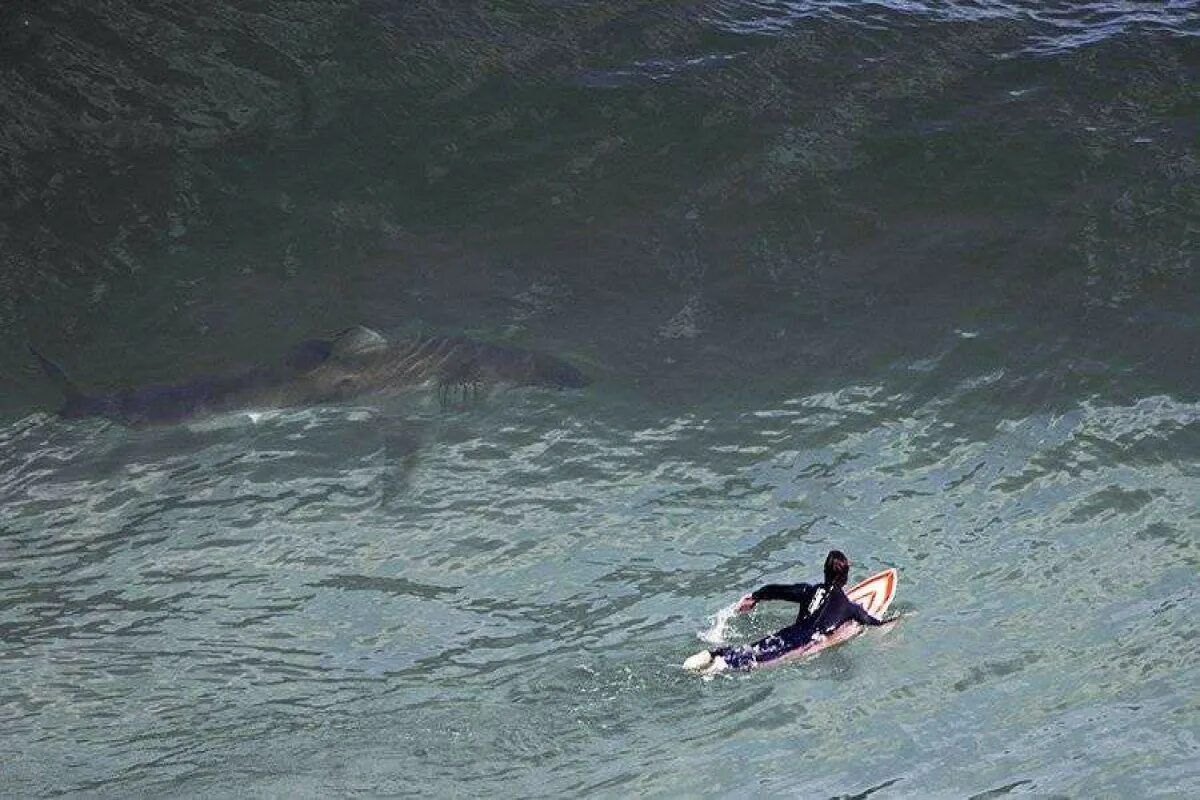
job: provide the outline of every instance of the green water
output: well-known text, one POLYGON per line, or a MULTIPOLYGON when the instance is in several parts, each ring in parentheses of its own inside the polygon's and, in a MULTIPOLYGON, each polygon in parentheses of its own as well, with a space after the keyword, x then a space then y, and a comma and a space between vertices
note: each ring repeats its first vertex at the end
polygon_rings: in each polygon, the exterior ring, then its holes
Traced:
MULTIPOLYGON (((0 672, 0 796, 422 796, 1189 797, 1200 787, 1197 635, 1200 465, 1197 278, 1200 19, 1193 5, 739 2, 371 3, 9 3, 0 16, 0 672), (431 392, 341 406, 236 414, 148 431, 54 417, 58 398, 24 348, 44 349, 84 386, 106 388, 219 372, 277 357, 290 343, 362 322, 394 336, 423 330, 467 334, 559 353, 595 379, 578 393, 502 389, 445 409, 431 392), (814 580, 829 547, 849 553, 855 577, 896 566, 902 623, 795 666, 704 681, 678 669, 723 607, 763 582, 814 580)), ((723 633, 744 642, 791 620, 787 606, 767 603, 723 633)))

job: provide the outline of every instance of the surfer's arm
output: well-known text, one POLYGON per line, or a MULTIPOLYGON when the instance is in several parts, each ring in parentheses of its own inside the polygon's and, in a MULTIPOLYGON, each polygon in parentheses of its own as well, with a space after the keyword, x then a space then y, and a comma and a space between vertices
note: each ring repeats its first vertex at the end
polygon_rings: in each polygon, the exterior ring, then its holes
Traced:
POLYGON ((749 595, 757 602, 774 600, 801 603, 806 603, 811 600, 813 589, 811 585, 803 583, 785 585, 781 584, 767 584, 749 595))
POLYGON ((850 602, 853 619, 863 625, 870 626, 879 626, 885 624, 884 620, 874 617, 861 606, 858 603, 850 602))
POLYGON ((744 613, 752 609, 760 601, 768 601, 773 600, 793 602, 804 604, 810 601, 814 587, 804 583, 797 584, 768 584, 745 596, 741 599, 736 609, 738 613, 744 613))

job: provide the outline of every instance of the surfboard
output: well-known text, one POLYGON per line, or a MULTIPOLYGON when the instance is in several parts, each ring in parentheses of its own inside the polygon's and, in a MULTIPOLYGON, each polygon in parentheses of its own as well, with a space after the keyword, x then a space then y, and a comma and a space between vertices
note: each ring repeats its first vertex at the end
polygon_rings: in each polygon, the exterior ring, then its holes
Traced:
MULTIPOLYGON (((846 591, 848 599, 860 605, 876 618, 881 618, 893 601, 898 581, 897 569, 890 568, 865 579, 846 591)), ((829 634, 809 644, 770 661, 756 665, 752 668, 769 667, 792 662, 815 654, 825 649, 841 644, 862 632, 863 626, 856 622, 848 621, 829 634)), ((698 669, 706 675, 727 670, 722 659, 710 661, 698 657, 708 652, 703 651, 685 661, 684 667, 688 669, 698 669)))

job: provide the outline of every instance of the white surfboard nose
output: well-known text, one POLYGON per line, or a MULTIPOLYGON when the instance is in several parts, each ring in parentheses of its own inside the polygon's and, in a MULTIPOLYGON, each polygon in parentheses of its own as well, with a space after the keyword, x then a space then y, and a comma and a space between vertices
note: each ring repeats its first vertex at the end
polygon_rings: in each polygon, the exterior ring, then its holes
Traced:
POLYGON ((713 656, 709 651, 703 650, 687 658, 683 664, 683 668, 689 670, 702 670, 710 666, 713 661, 713 656))

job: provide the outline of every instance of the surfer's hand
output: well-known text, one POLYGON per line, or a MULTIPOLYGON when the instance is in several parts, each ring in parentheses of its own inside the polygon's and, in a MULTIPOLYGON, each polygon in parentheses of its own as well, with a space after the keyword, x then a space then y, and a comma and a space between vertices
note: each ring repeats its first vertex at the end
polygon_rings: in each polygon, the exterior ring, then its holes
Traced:
POLYGON ((748 612, 756 606, 757 602, 752 595, 748 594, 741 598, 735 610, 735 612, 739 614, 748 612))

